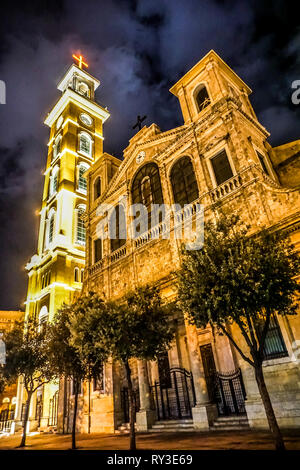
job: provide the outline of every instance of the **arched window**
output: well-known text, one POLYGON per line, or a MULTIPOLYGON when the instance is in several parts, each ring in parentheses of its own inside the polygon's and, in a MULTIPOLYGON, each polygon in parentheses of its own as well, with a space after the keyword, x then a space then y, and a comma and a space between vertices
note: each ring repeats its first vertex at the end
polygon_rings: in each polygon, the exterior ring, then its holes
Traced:
POLYGON ((85 211, 86 207, 85 205, 79 205, 77 208, 77 218, 76 237, 76 242, 81 245, 85 245, 86 235, 86 230, 83 216, 85 211))
POLYGON ((40 311, 39 314, 39 325, 41 325, 47 322, 48 320, 48 310, 46 306, 43 306, 40 311))
POLYGON ((53 147, 53 151, 52 160, 54 161, 60 153, 61 149, 61 135, 59 135, 56 139, 53 147))
POLYGON ((49 244, 52 243, 54 236, 55 218, 55 211, 53 210, 51 210, 49 214, 49 220, 48 237, 48 242, 49 244))
POLYGON ((111 248, 111 252, 115 251, 126 243, 127 234, 126 233, 126 217, 124 208, 122 204, 118 204, 114 209, 110 217, 109 222, 109 233, 111 248))
POLYGON ((80 274, 80 282, 83 283, 84 277, 84 269, 81 269, 80 274))
POLYGON ((49 197, 50 197, 56 193, 58 189, 58 181, 59 171, 59 167, 57 164, 53 169, 51 174, 50 177, 49 193, 49 197))
MULTIPOLYGON (((151 213, 151 204, 163 204, 163 198, 160 178, 158 166, 154 163, 148 163, 142 167, 136 175, 133 182, 132 187, 132 200, 133 204, 143 204, 146 208, 148 212, 148 220, 144 225, 145 227, 149 226, 148 222, 149 222, 151 213)), ((138 232, 139 230, 138 226, 137 228, 138 232)))
POLYGON ((201 111, 210 104, 210 100, 206 86, 202 84, 196 91, 195 96, 195 98, 197 105, 199 113, 201 111))
POLYGON ((83 95, 84 96, 88 97, 90 96, 90 92, 89 87, 86 83, 82 82, 80 82, 78 88, 79 93, 83 95))
POLYGON ((94 200, 95 200, 100 197, 101 193, 101 180, 100 176, 98 176, 95 181, 94 184, 94 200))
POLYGON ((92 140, 88 133, 81 133, 80 136, 79 147, 79 151, 89 156, 91 156, 92 150, 92 140))
POLYGON ((77 267, 75 267, 74 272, 74 280, 75 282, 79 282, 79 268, 77 267))
POLYGON ((87 189, 87 181, 85 177, 83 176, 89 167, 89 166, 83 163, 80 163, 78 173, 78 189, 83 192, 86 193, 87 189))
POLYGON ((190 158, 186 156, 184 156, 177 161, 174 165, 171 171, 171 181, 174 199, 174 202, 181 205, 182 208, 185 204, 189 204, 198 198, 199 194, 198 191, 198 187, 194 171, 192 162, 190 158))

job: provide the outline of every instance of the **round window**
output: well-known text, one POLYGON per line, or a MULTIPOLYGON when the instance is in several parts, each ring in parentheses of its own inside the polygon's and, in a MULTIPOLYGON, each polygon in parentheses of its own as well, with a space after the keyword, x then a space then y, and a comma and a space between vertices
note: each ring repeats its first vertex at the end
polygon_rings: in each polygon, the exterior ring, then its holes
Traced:
POLYGON ((85 125, 90 126, 91 126, 93 122, 92 118, 88 115, 83 113, 83 114, 80 115, 80 119, 85 125))

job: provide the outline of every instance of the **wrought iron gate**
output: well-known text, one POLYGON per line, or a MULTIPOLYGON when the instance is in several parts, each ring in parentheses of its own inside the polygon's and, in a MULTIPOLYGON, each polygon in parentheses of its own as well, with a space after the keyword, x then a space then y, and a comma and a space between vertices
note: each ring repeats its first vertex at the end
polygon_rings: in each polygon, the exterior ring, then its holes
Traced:
MULTIPOLYGON (((130 415, 129 413, 130 409, 129 402, 129 396, 128 387, 123 387, 121 390, 121 408, 123 412, 123 423, 129 423, 130 419, 130 415)), ((136 412, 138 412, 140 408, 139 394, 139 390, 137 389, 135 390, 134 391, 133 389, 135 402, 136 412)))
POLYGON ((218 408, 218 414, 226 416, 234 414, 239 415, 246 413, 245 404, 246 394, 241 372, 238 368, 237 370, 227 374, 222 374, 218 372, 216 374, 215 400, 218 408))
POLYGON ((48 425, 51 426, 56 426, 57 424, 58 404, 58 391, 57 391, 50 400, 49 403, 49 416, 48 425))
POLYGON ((15 410, 11 410, 7 409, 8 410, 2 410, 0 414, 0 432, 10 432, 11 429, 11 425, 14 419, 14 416, 15 410))
POLYGON ((156 381, 152 387, 152 392, 156 407, 157 417, 158 420, 169 419, 177 419, 192 418, 192 408, 195 404, 195 393, 192 373, 182 368, 170 368, 170 383, 166 384, 162 382, 156 381))

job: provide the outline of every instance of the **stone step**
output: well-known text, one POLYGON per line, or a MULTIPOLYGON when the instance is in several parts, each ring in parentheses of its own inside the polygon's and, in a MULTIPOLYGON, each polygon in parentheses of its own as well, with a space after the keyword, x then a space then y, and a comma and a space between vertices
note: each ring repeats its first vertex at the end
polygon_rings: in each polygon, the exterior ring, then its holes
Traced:
POLYGON ((191 419, 182 419, 178 420, 172 419, 174 420, 169 419, 171 420, 160 420, 155 422, 155 424, 171 424, 175 425, 181 423, 186 423, 193 424, 193 420, 191 419))
POLYGON ((249 426, 244 426, 242 427, 237 425, 235 426, 227 426, 225 425, 221 427, 217 427, 213 425, 214 426, 210 426, 210 431, 244 431, 248 431, 249 430, 249 426))
POLYGON ((222 417, 218 417, 210 428, 212 430, 226 431, 229 430, 245 430, 249 429, 249 425, 248 420, 246 416, 220 416, 222 417))
POLYGON ((187 432, 195 432, 195 428, 193 426, 185 427, 179 427, 175 426, 173 427, 162 427, 156 428, 152 427, 149 431, 150 432, 165 433, 178 432, 176 433, 187 432))
POLYGON ((249 424, 247 423, 240 423, 236 422, 228 423, 222 423, 214 422, 213 425, 214 427, 219 428, 230 428, 235 427, 244 428, 248 428, 249 426, 249 424))
POLYGON ((193 427, 193 424, 191 423, 179 423, 175 424, 169 423, 156 423, 151 427, 154 428, 172 428, 174 427, 182 429, 181 428, 193 427))
POLYGON ((230 416, 221 416, 217 418, 217 421, 220 422, 240 421, 248 421, 247 416, 242 416, 244 415, 238 416, 232 415, 230 416))

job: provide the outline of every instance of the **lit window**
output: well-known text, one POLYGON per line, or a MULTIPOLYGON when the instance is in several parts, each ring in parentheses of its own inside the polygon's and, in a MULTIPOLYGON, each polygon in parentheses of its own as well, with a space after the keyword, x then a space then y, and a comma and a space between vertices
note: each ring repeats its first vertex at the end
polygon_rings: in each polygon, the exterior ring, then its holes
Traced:
POLYGON ((201 111, 210 104, 210 100, 207 89, 205 86, 206 85, 201 85, 197 90, 196 97, 196 101, 199 112, 201 111))
POLYGON ((84 165, 81 164, 79 167, 78 185, 78 189, 84 192, 88 191, 87 190, 87 181, 85 177, 83 176, 86 171, 87 171, 88 167, 84 165))
POLYGON ((50 217, 49 222, 49 233, 48 238, 49 244, 52 243, 54 234, 54 227, 55 213, 53 212, 50 217))
POLYGON ((99 177, 97 177, 94 183, 94 200, 98 199, 100 197, 101 193, 101 178, 99 177))
POLYGON ((89 97, 90 95, 90 91, 88 85, 85 83, 81 82, 78 87, 78 89, 79 93, 83 95, 84 96, 89 97))
POLYGON ((39 325, 41 329, 41 326, 47 323, 48 319, 48 310, 46 306, 44 305, 41 309, 39 315, 39 325))
POLYGON ((86 244, 85 243, 86 237, 86 231, 83 215, 85 211, 85 206, 82 205, 77 208, 77 225, 76 242, 82 245, 86 244))
POLYGON ((61 136, 59 136, 56 140, 54 145, 53 148, 53 153, 52 160, 55 160, 60 153, 61 151, 61 136))
POLYGON ((92 145, 92 141, 91 137, 87 134, 84 133, 80 135, 79 151, 89 156, 91 156, 92 145))
POLYGON ((132 200, 133 204, 143 204, 146 208, 148 213, 147 220, 143 220, 143 223, 137 225, 137 232, 148 230, 151 214, 151 204, 163 204, 163 198, 160 178, 158 166, 154 163, 148 163, 141 168, 136 175, 133 182, 132 187, 132 200))
POLYGON ((58 183, 59 167, 57 166, 55 166, 50 177, 49 196, 50 197, 56 193, 58 189, 58 183))
POLYGON ((277 319, 273 314, 270 319, 270 323, 268 331, 266 336, 264 350, 264 360, 278 358, 288 356, 288 353, 284 341, 277 319))
POLYGON ((219 185, 223 183, 227 180, 231 178, 233 174, 227 155, 225 150, 223 150, 217 155, 211 159, 211 162, 213 169, 217 185, 219 185))

